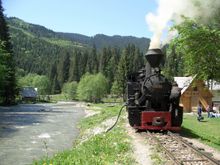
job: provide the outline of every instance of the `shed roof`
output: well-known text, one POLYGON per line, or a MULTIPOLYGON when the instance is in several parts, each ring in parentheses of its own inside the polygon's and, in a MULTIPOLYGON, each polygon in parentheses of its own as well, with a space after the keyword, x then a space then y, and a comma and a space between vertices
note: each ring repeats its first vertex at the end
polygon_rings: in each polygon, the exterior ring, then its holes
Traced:
POLYGON ((176 81, 176 84, 177 82, 179 88, 183 88, 181 90, 181 94, 182 94, 186 91, 193 81, 195 79, 196 75, 195 76, 191 77, 193 76, 187 77, 174 77, 174 81, 176 81))
POLYGON ((37 90, 36 92, 35 88, 31 87, 24 87, 21 91, 21 96, 24 98, 36 98, 37 96, 37 90))

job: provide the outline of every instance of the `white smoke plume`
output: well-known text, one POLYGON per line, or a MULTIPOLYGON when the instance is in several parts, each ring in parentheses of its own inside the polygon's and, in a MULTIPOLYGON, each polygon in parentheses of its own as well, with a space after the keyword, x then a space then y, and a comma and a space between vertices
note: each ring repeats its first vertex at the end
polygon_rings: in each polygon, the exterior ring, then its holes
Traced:
MULTIPOLYGON (((182 16, 187 17, 194 19, 195 18, 200 19, 201 22, 206 22, 217 12, 220 7, 220 0, 157 0, 158 6, 156 13, 148 13, 146 16, 146 21, 148 25, 150 31, 154 33, 151 39, 150 48, 159 48, 161 43, 161 37, 163 33, 164 29, 168 29, 169 28, 169 24, 171 20, 176 24, 178 24, 182 22, 182 16)), ((169 33, 168 38, 169 40, 169 35, 173 36, 169 33)))

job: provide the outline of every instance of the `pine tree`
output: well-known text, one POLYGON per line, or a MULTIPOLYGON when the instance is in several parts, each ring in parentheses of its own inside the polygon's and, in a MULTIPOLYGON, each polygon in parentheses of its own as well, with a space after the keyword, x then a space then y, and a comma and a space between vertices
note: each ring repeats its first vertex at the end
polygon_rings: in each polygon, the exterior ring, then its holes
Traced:
POLYGON ((102 49, 102 52, 100 56, 99 65, 99 72, 103 73, 105 77, 106 75, 107 77, 107 72, 108 72, 107 68, 109 61, 109 60, 111 57, 111 53, 110 48, 106 48, 106 47, 102 49))
POLYGON ((141 69, 142 66, 143 68, 144 62, 143 53, 140 52, 139 48, 135 48, 134 57, 133 62, 133 66, 132 71, 135 72, 136 72, 140 69, 141 69))
POLYGON ((79 50, 75 50, 74 53, 74 54, 71 61, 69 73, 69 82, 75 81, 79 82, 80 79, 79 74, 79 59, 81 56, 81 52, 79 50))
POLYGON ((88 58, 89 54, 87 50, 85 52, 81 52, 81 54, 79 58, 79 78, 81 78, 86 72, 87 63, 89 56, 88 58))
POLYGON ((63 78, 64 82, 67 82, 69 77, 69 73, 70 63, 70 55, 68 51, 64 57, 63 66, 63 78))
POLYGON ((15 74, 15 65, 12 50, 12 46, 11 46, 9 34, 8 27, 5 20, 3 12, 2 1, 0 0, 0 41, 4 42, 3 43, 2 49, 6 51, 7 55, 8 56, 3 56, 5 55, 1 53, 0 56, 0 62, 6 66, 5 75, 5 81, 1 87, 0 89, 2 94, 3 103, 9 105, 7 104, 11 104, 15 102, 16 87, 15 74))
POLYGON ((109 90, 110 90, 112 86, 114 81, 115 75, 117 71, 118 62, 119 62, 120 53, 119 49, 115 48, 112 48, 110 51, 110 60, 109 58, 106 68, 105 72, 106 71, 105 75, 109 82, 109 90))
POLYGON ((62 87, 63 84, 68 81, 69 77, 70 60, 70 56, 68 52, 67 52, 59 62, 58 65, 57 69, 58 77, 57 76, 60 86, 62 87))
POLYGON ((98 62, 97 53, 96 46, 94 45, 91 52, 90 53, 87 61, 86 72, 92 73, 94 74, 98 72, 98 62))
POLYGON ((51 90, 50 88, 50 93, 54 94, 59 93, 60 89, 59 83, 57 79, 58 74, 57 73, 57 62, 55 61, 51 66, 50 70, 49 77, 51 84, 50 83, 51 90))
POLYGON ((128 74, 130 70, 129 68, 130 64, 129 59, 129 52, 127 48, 126 47, 123 51, 122 55, 119 62, 117 70, 116 76, 115 80, 116 79, 118 85, 118 89, 120 89, 120 93, 124 95, 125 94, 126 82, 128 74))
POLYGON ((93 73, 98 73, 98 58, 96 46, 94 44, 92 51, 92 59, 93 73))
POLYGON ((57 77, 56 75, 52 81, 52 85, 51 89, 52 87, 51 93, 53 94, 57 94, 61 92, 61 88, 59 82, 57 78, 57 77))
POLYGON ((4 62, 4 57, 7 56, 5 49, 4 51, 3 48, 2 43, 0 43, 0 102, 1 102, 3 98, 4 88, 5 81, 6 75, 6 66, 4 62))

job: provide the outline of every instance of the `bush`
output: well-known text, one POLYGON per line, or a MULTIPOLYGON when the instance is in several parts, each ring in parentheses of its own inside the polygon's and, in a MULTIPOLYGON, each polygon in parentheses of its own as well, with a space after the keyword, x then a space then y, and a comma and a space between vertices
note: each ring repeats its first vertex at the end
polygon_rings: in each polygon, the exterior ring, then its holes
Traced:
POLYGON ((62 90, 62 95, 63 93, 66 99, 70 99, 71 100, 76 99, 76 96, 77 84, 78 86, 77 82, 73 81, 74 82, 68 82, 64 84, 62 90))
POLYGON ((50 83, 49 78, 47 76, 34 74, 28 74, 28 75, 23 77, 19 79, 19 86, 21 87, 30 86, 38 89, 38 94, 43 95, 49 94, 50 85, 49 85, 50 83))
POLYGON ((108 86, 107 80, 103 74, 99 73, 95 75, 91 75, 93 74, 86 73, 81 79, 78 86, 77 91, 77 96, 79 100, 81 100, 93 102, 100 102, 103 97, 107 94, 108 86))

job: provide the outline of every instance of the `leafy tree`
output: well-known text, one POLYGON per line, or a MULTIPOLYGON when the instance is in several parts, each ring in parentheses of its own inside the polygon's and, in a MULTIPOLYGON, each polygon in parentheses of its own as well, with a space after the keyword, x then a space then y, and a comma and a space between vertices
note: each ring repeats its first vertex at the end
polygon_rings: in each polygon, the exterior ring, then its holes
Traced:
POLYGON ((62 92, 65 96, 66 98, 71 100, 76 99, 77 84, 78 86, 77 82, 73 81, 74 82, 70 82, 64 83, 62 90, 62 92))
POLYGON ((220 30, 203 24, 200 24, 193 20, 187 19, 179 25, 173 26, 174 29, 178 30, 179 34, 171 43, 171 48, 175 47, 176 53, 183 55, 183 59, 185 68, 185 73, 192 75, 198 74, 197 75, 198 78, 206 80, 213 79, 220 79, 220 75, 219 73, 220 67, 219 62, 220 64, 220 30))
POLYGON ((20 87, 33 86, 34 82, 33 84, 34 80, 34 79, 37 75, 38 74, 33 74, 29 73, 29 74, 25 76, 20 78, 18 81, 18 83, 20 87))
POLYGON ((12 52, 12 47, 10 41, 9 33, 8 31, 8 27, 5 20, 3 12, 2 1, 0 0, 0 36, 1 52, 0 56, 1 66, 1 72, 5 72, 4 76, 4 82, 1 87, 1 91, 0 91, 2 99, 4 104, 11 104, 15 102, 16 87, 15 74, 15 67, 14 60, 12 52), (2 42, 3 40, 3 44, 2 46, 2 42))
POLYGON ((42 95, 46 95, 49 94, 50 86, 50 82, 48 77, 43 75, 39 76, 41 75, 38 75, 34 77, 33 82, 33 86, 37 88, 38 90, 38 94, 42 95))
POLYGON ((43 95, 49 94, 50 86, 50 82, 48 77, 43 75, 32 74, 28 74, 28 75, 19 79, 19 86, 22 87, 30 86, 34 87, 38 89, 38 94, 43 95))
POLYGON ((80 100, 82 100, 94 102, 100 102, 103 97, 107 94, 108 84, 107 85, 107 80, 101 73, 94 75, 87 73, 81 78, 81 79, 78 86, 77 91, 77 95, 80 100))
POLYGON ((85 100, 89 101, 91 99, 91 95, 92 91, 90 84, 91 84, 90 82, 94 76, 87 72, 86 74, 82 76, 77 88, 77 98, 80 100, 85 100))

